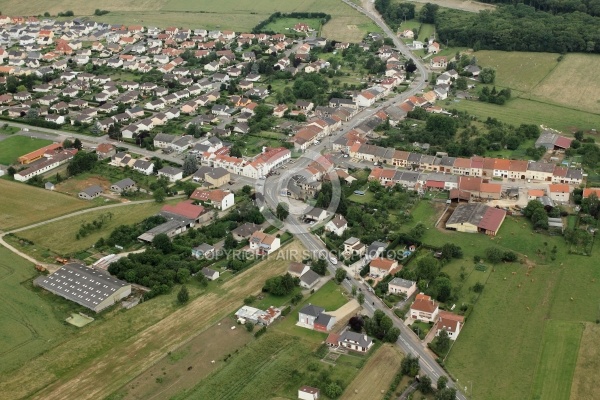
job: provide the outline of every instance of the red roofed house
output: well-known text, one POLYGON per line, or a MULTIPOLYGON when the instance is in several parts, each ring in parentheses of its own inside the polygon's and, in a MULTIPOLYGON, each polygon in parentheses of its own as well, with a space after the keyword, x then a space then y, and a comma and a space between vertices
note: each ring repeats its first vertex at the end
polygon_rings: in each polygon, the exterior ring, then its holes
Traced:
POLYGON ((378 277, 383 277, 389 274, 393 274, 401 269, 399 266, 397 261, 395 260, 383 258, 375 258, 369 263, 370 271, 369 269, 370 274, 380 276, 378 277))
POLYGON ((274 235, 267 234, 261 231, 257 231, 252 234, 249 240, 249 247, 251 251, 255 252, 260 255, 267 255, 278 249, 280 246, 280 239, 274 235))
POLYGON ((234 194, 228 191, 223 190, 219 189, 213 190, 203 190, 199 188, 194 191, 190 197, 190 199, 196 200, 210 205, 215 208, 222 210, 225 210, 229 208, 234 205, 234 194))
POLYGON ((410 308, 410 315, 413 320, 418 320, 426 322, 435 322, 437 318, 439 311, 439 304, 434 301, 431 297, 421 293, 416 295, 416 298, 410 308))
POLYGON ((436 330, 437 330, 436 335, 438 335, 442 329, 447 331, 448 335, 451 340, 456 340, 464 324, 464 317, 459 315, 454 314, 450 312, 441 310, 439 313, 439 318, 435 326, 436 330))
POLYGON ((447 57, 443 56, 435 56, 437 57, 432 57, 430 64, 431 68, 446 68, 447 66, 447 57))
POLYGON ((583 190, 583 198, 587 198, 593 194, 597 195, 595 196, 599 198, 600 198, 600 188, 587 188, 583 190))
POLYGON ((103 159, 111 157, 116 154, 116 151, 115 146, 109 143, 100 143, 96 148, 96 153, 99 159, 103 159))
POLYGON ((571 187, 567 184, 548 184, 549 190, 549 196, 553 201, 563 203, 568 203, 570 197, 571 187))

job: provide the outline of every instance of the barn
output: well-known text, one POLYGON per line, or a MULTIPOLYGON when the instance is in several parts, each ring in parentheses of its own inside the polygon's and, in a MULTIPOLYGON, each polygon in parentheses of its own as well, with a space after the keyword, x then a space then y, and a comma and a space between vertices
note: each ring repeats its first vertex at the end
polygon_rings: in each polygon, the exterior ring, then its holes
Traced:
POLYGON ((79 263, 68 263, 53 273, 47 276, 40 276, 34 280, 34 285, 41 287, 52 293, 72 301, 96 312, 99 312, 113 305, 131 293, 131 285, 126 282, 119 280, 104 272, 91 268, 79 263))
POLYGON ((480 232, 491 236, 495 236, 503 223, 506 215, 505 211, 501 209, 490 207, 480 203, 472 203, 468 204, 462 204, 458 205, 453 213, 446 223, 446 229, 455 230, 460 232, 475 233, 480 232))

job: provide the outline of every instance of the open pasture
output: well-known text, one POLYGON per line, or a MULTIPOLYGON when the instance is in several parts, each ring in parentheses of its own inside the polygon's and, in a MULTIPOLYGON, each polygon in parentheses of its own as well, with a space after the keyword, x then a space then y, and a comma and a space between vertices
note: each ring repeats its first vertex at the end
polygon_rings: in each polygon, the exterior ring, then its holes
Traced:
POLYGON ((20 183, 4 180, 0 180, 0 229, 5 231, 20 227, 26 226, 93 206, 95 204, 68 196, 20 183))
POLYGON ((49 140, 31 138, 23 136, 12 136, 0 141, 0 164, 9 165, 17 162, 18 157, 53 143, 49 140))

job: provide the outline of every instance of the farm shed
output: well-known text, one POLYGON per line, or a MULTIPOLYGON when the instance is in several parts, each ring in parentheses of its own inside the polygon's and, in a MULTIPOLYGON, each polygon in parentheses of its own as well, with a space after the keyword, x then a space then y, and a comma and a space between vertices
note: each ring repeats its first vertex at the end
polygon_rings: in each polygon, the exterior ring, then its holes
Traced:
POLYGON ((102 272, 79 263, 70 263, 65 265, 55 272, 47 276, 40 276, 34 280, 34 285, 41 287, 55 294, 79 304, 96 312, 99 312, 130 295, 131 291, 131 285, 125 282, 115 278, 104 272, 102 272))

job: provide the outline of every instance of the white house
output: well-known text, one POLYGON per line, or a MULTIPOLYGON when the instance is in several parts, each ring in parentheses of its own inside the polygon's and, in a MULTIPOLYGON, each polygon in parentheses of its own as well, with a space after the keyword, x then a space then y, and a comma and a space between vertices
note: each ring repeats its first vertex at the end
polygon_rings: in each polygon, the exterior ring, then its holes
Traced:
POLYGON ((464 324, 464 317, 447 311, 440 311, 438 320, 435 327, 437 329, 436 336, 440 334, 441 330, 445 330, 451 340, 456 340, 464 324))
POLYGON ((410 298, 414 294, 417 289, 416 282, 414 281, 407 280, 400 278, 395 278, 388 283, 388 294, 405 294, 406 298, 410 298))
POLYGON ((317 388, 312 387, 308 386, 302 386, 302 387, 298 389, 298 399, 301 400, 316 400, 320 399, 320 390, 317 388))
POLYGON ((267 255, 278 249, 280 246, 280 240, 278 237, 259 231, 255 231, 252 235, 249 240, 249 247, 251 251, 256 253, 260 255, 267 255))
POLYGON ((395 260, 383 258, 376 258, 371 261, 369 265, 370 267, 369 271, 371 275, 382 277, 391 274, 395 273, 398 269, 398 262, 395 260))
POLYGON ((146 175, 151 175, 154 171, 154 165, 152 162, 140 159, 137 159, 133 165, 133 169, 138 171, 146 175))
POLYGON ((340 214, 336 214, 325 226, 325 231, 331 232, 341 237, 348 226, 346 219, 340 214))
POLYGON ((183 172, 181 169, 173 167, 167 166, 168 167, 164 167, 158 171, 158 176, 160 177, 164 176, 165 177, 171 182, 175 182, 182 179, 183 177, 183 172))
POLYGON ((211 190, 204 190, 199 188, 194 191, 190 197, 191 199, 207 203, 213 207, 220 210, 227 210, 235 204, 234 198, 234 194, 228 191, 219 189, 211 190))

